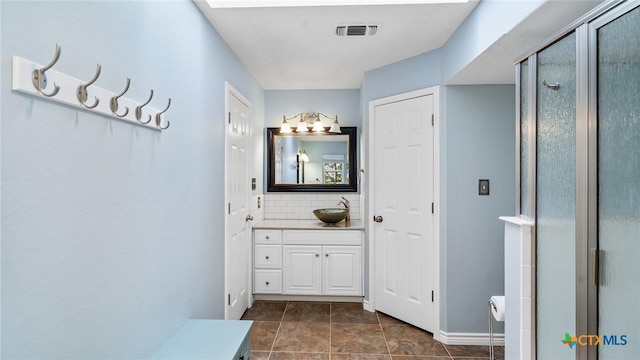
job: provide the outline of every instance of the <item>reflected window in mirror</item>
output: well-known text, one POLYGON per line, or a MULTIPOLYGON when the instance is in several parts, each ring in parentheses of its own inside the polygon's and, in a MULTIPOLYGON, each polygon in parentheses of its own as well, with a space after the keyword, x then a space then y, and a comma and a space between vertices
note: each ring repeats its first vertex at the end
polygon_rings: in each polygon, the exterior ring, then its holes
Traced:
POLYGON ((278 128, 267 128, 267 142, 266 140, 268 157, 267 176, 267 191, 272 192, 288 191, 357 192, 357 184, 355 180, 356 158, 356 127, 342 127, 342 132, 337 134, 327 132, 321 133, 293 133, 281 134, 278 128))
POLYGON ((344 171, 348 168, 345 163, 345 155, 323 155, 322 159, 323 161, 323 176, 325 184, 340 184, 348 182, 348 173, 344 171))

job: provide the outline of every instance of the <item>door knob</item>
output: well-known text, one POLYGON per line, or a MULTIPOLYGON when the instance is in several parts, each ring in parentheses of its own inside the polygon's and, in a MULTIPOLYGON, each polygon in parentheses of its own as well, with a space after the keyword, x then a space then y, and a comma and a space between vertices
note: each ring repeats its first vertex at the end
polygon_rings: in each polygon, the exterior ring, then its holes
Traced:
POLYGON ((246 222, 254 220, 253 219, 253 218, 250 214, 246 216, 245 220, 246 222))
POLYGON ((379 223, 383 222, 383 217, 379 215, 373 217, 373 221, 379 223))

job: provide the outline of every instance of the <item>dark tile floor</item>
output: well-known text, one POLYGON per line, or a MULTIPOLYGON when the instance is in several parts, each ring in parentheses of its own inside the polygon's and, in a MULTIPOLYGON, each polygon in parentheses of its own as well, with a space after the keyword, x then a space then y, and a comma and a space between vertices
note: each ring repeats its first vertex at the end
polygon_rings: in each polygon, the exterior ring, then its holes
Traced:
MULTIPOLYGON (((433 339, 431 334, 382 313, 373 313, 363 310, 361 303, 313 302, 286 302, 256 301, 251 308, 246 311, 242 318, 254 321, 251 333, 251 359, 256 360, 439 360, 462 359, 460 360, 489 359, 489 346, 475 346, 445 345, 433 339)), ((496 359, 504 358, 504 348, 496 347, 496 359)))

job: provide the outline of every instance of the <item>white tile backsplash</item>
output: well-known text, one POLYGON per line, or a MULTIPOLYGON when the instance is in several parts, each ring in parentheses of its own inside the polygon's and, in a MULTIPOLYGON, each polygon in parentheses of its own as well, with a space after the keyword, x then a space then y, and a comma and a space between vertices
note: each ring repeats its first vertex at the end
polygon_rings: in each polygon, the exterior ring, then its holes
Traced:
POLYGON ((357 220, 361 220, 360 208, 361 208, 361 194, 288 194, 284 195, 280 194, 264 194, 264 219, 301 219, 306 220, 315 218, 312 211, 319 208, 343 207, 337 203, 344 197, 350 201, 350 207, 351 219, 357 220))

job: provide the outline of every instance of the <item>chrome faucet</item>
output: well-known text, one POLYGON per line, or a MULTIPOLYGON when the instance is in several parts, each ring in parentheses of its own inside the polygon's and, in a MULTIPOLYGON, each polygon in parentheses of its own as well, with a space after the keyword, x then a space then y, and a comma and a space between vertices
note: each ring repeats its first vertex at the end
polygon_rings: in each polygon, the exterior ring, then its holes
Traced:
POLYGON ((346 225, 349 226, 350 224, 350 204, 349 200, 344 197, 341 197, 342 201, 341 199, 337 204, 338 205, 342 204, 347 210, 348 211, 345 220, 346 225))

